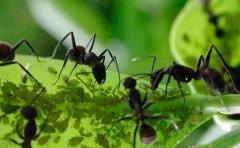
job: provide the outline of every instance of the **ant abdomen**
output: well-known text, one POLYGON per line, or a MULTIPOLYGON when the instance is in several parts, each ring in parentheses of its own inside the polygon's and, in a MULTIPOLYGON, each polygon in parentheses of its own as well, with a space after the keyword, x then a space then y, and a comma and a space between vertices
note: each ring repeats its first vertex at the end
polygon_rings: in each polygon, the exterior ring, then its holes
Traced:
POLYGON ((106 74, 105 65, 99 62, 98 62, 94 64, 93 63, 92 72, 93 73, 95 80, 96 78, 96 80, 98 84, 103 84, 105 82, 106 78, 106 74))
POLYGON ((30 120, 32 120, 36 118, 37 116, 37 110, 33 107, 29 105, 24 107, 23 107, 21 111, 21 113, 25 119, 30 120))
POLYGON ((13 61, 15 57, 15 56, 14 52, 13 54, 10 54, 11 50, 12 50, 12 46, 9 44, 4 42, 0 42, 0 60, 5 62, 6 61, 13 61))
POLYGON ((156 133, 154 129, 150 126, 144 123, 143 123, 140 129, 140 139, 143 144, 150 144, 154 142, 156 138, 156 133))

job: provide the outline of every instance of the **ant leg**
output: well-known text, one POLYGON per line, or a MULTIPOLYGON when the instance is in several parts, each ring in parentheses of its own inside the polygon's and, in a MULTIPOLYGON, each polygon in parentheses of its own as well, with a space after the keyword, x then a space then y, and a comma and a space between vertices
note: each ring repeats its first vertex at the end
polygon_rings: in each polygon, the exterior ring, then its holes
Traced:
POLYGON ((78 64, 78 62, 76 62, 69 75, 67 79, 67 81, 68 81, 73 72, 77 66, 78 64))
POLYGON ((45 91, 47 90, 44 88, 32 99, 32 100, 29 105, 32 105, 35 100, 45 91))
POLYGON ((87 85, 78 75, 79 74, 75 74, 75 75, 85 86, 94 96, 95 94, 94 93, 87 85))
POLYGON ((165 116, 160 115, 158 116, 144 116, 145 119, 155 120, 158 119, 167 119, 167 117, 165 116))
POLYGON ((151 71, 152 74, 155 66, 156 58, 156 56, 146 56, 144 57, 139 57, 131 59, 131 61, 135 61, 143 58, 153 58, 152 66, 151 71))
POLYGON ((10 53, 11 56, 24 42, 28 47, 29 47, 32 52, 37 58, 38 61, 40 62, 38 55, 34 49, 28 41, 24 39, 21 40, 15 45, 10 53))
POLYGON ((57 80, 51 85, 55 85, 58 81, 63 70, 66 65, 67 62, 69 58, 71 52, 72 52, 70 49, 65 57, 64 62, 59 74, 57 80))
POLYGON ((107 52, 110 56, 112 60, 109 64, 106 69, 109 67, 112 62, 113 61, 117 70, 118 74, 119 84, 118 86, 120 87, 120 73, 117 60, 115 55, 114 57, 113 55, 109 49, 106 49, 98 56, 100 59, 105 56, 102 56, 107 52))
POLYGON ((111 131, 114 126, 118 123, 122 121, 129 120, 133 118, 133 114, 132 116, 129 116, 121 118, 114 122, 111 127, 108 131, 108 132, 111 131))
POLYGON ((21 133, 21 131, 19 129, 19 122, 18 120, 16 127, 16 132, 21 139, 24 139, 24 137, 21 133))
POLYGON ((136 126, 134 131, 133 140, 133 148, 136 148, 136 136, 139 124, 139 120, 136 121, 136 126))
POLYGON ((182 87, 179 81, 177 81, 182 97, 183 95, 184 102, 182 106, 185 104, 185 97, 183 93, 182 87))
POLYGON ((36 83, 37 83, 40 87, 41 85, 35 77, 26 69, 23 65, 16 61, 10 61, 12 62, 8 62, 0 63, 0 66, 5 66, 14 64, 18 64, 22 69, 23 70, 32 78, 33 78, 36 83))
POLYGON ((55 48, 51 56, 51 58, 54 58, 59 47, 65 40, 70 34, 71 36, 73 49, 76 49, 76 45, 75 38, 73 32, 70 32, 66 34, 60 42, 59 41, 55 48))
POLYGON ((149 91, 145 90, 145 95, 143 101, 141 102, 141 106, 142 106, 146 103, 148 94, 148 92, 149 91))
POLYGON ((93 37, 89 40, 88 44, 86 45, 85 50, 89 45, 91 43, 91 46, 90 46, 89 52, 91 52, 93 48, 95 42, 95 38, 96 38, 96 33, 94 33, 93 37), (92 43, 91 43, 92 42, 92 43))
POLYGON ((42 126, 39 132, 33 139, 37 139, 41 134, 44 129, 46 128, 47 122, 49 119, 50 114, 52 111, 52 105, 49 110, 50 110, 48 113, 46 118, 43 124, 42 125, 42 126))
POLYGON ((23 146, 22 145, 22 144, 13 139, 7 139, 10 141, 17 145, 23 146))
POLYGON ((169 74, 166 85, 165 90, 165 94, 167 97, 167 92, 168 86, 170 82, 171 78, 171 74, 169 74))
POLYGON ((205 61, 204 63, 204 57, 205 56, 201 55, 200 56, 197 63, 196 70, 194 78, 196 80, 198 80, 202 78, 201 74, 202 76, 201 66, 201 62, 202 62, 204 66, 205 61))
POLYGON ((216 46, 212 45, 211 46, 209 50, 210 53, 207 54, 206 61, 209 62, 210 58, 210 56, 212 48, 214 48, 218 55, 218 56, 220 59, 226 72, 227 72, 232 82, 234 90, 239 94, 240 92, 236 87, 235 82, 232 77, 231 73, 229 69, 229 67, 222 56, 218 49, 217 50, 216 46))

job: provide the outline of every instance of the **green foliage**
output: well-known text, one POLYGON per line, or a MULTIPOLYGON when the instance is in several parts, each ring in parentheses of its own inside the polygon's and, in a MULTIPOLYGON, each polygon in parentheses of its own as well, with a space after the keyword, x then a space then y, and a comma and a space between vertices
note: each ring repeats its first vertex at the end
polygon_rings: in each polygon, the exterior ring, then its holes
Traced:
MULTIPOLYGON (((218 17, 218 25, 224 32, 223 36, 216 36, 216 26, 209 22, 209 19, 207 14, 204 10, 203 4, 199 1, 193 0, 189 0, 175 21, 172 28, 171 33, 170 44, 172 52, 177 61, 182 64, 195 68, 198 59, 201 54, 206 55, 207 51, 211 44, 214 44, 220 51, 223 54, 226 61, 229 65, 234 66, 239 65, 239 58, 235 55, 239 55, 240 47, 239 41, 240 33, 239 27, 240 5, 240 1, 236 0, 211 0, 209 6, 214 15, 218 17)), ((214 50, 210 61, 210 67, 218 68, 220 72, 222 68, 221 63, 214 50)), ((204 85, 200 82, 194 82, 195 91, 202 92, 206 92, 204 85)))
MULTIPOLYGON (((117 74, 113 72, 107 72, 107 81, 103 86, 93 85, 94 81, 91 75, 85 75, 81 76, 90 89, 94 91, 93 95, 84 85, 73 76, 67 84, 64 80, 60 80, 55 87, 50 83, 55 81, 57 76, 52 74, 47 68, 51 66, 57 71, 60 69, 63 61, 54 60, 46 58, 42 58, 45 62, 37 62, 34 57, 20 56, 16 57, 22 62, 30 63, 30 70, 42 84, 46 88, 46 92, 39 94, 42 88, 37 85, 34 85, 34 81, 28 80, 26 85, 21 82, 21 72, 16 67, 12 66, 2 68, 3 75, 1 77, 0 114, 1 120, 0 124, 1 132, 0 138, 5 139, 0 142, 6 143, 12 147, 15 145, 6 139, 13 138, 18 140, 15 128, 18 121, 22 131, 26 123, 18 110, 23 106, 29 104, 36 95, 40 95, 33 103, 38 112, 37 122, 39 129, 43 129, 42 133, 37 142, 33 142, 33 146, 37 147, 41 145, 47 145, 51 147, 70 147, 74 146, 89 147, 131 147, 135 120, 135 117, 131 120, 117 123, 115 122, 122 117, 132 115, 133 113, 122 99, 126 92, 119 89, 114 95, 112 92, 117 83, 112 81, 116 79, 117 74), (47 126, 42 125, 46 119, 47 119, 47 126)), ((186 94, 186 102, 183 107, 183 99, 178 90, 178 89, 169 88, 170 94, 163 96, 161 90, 154 94, 150 93, 147 100, 154 103, 151 107, 145 110, 145 114, 149 116, 156 115, 165 115, 167 119, 154 121, 150 120, 145 122, 156 130, 158 136, 156 142, 150 147, 156 147, 163 146, 172 147, 180 142, 196 128, 208 120, 212 115, 203 111, 206 107, 219 108, 223 106, 217 97, 202 95, 196 95, 186 94), (177 123, 177 129, 173 123, 177 123)), ((240 104, 239 95, 230 95, 226 96, 221 96, 227 106, 234 106, 240 104)), ((70 62, 63 73, 67 75, 74 63, 70 62)), ((139 131, 137 134, 137 146, 142 145, 139 139, 139 131)), ((145 92, 139 85, 142 97, 144 96, 145 92)), ((81 68, 90 70, 82 65, 81 68)), ((227 110, 224 107, 222 111, 227 110)), ((76 73, 80 71, 76 70, 76 73)))

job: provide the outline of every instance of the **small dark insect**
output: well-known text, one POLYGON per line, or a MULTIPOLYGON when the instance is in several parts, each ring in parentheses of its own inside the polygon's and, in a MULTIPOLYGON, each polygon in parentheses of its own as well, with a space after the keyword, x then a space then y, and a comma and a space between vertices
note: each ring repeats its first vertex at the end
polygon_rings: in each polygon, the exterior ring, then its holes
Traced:
POLYGON ((16 130, 18 135, 22 140, 23 138, 23 143, 20 143, 13 139, 10 139, 10 141, 18 145, 22 146, 22 148, 31 148, 31 142, 32 140, 36 140, 40 135, 42 131, 42 129, 44 129, 46 125, 47 119, 48 121, 49 114, 48 114, 46 119, 43 125, 43 127, 37 135, 37 127, 35 119, 37 116, 37 111, 35 107, 28 105, 23 107, 22 106, 21 112, 22 116, 27 120, 28 120, 27 124, 25 126, 24 130, 24 134, 23 136, 19 129, 19 123, 17 123, 16 130))
POLYGON ((4 42, 0 42, 0 61, 2 61, 2 63, 0 63, 0 66, 5 66, 14 64, 18 64, 20 67, 21 68, 32 78, 33 78, 35 82, 39 85, 41 85, 35 77, 26 69, 23 65, 16 61, 14 61, 15 56, 15 52, 23 43, 27 43, 26 44, 37 58, 38 61, 40 61, 37 54, 34 49, 27 40, 23 39, 21 40, 14 46, 13 47, 9 44, 4 42))
POLYGON ((144 114, 144 110, 152 105, 152 103, 146 103, 147 99, 147 92, 146 90, 146 94, 143 100, 141 102, 141 98, 140 93, 135 87, 136 87, 136 80, 131 77, 127 77, 126 79, 125 77, 123 84, 125 88, 129 90, 128 96, 125 96, 125 98, 129 106, 133 111, 134 109, 134 115, 128 116, 129 117, 124 117, 116 121, 116 123, 121 122, 119 121, 129 120, 134 118, 135 115, 136 119, 136 126, 134 131, 133 144, 133 148, 137 147, 136 146, 136 136, 139 125, 141 122, 140 133, 140 139, 143 144, 150 144, 154 142, 156 138, 156 132, 151 126, 146 124, 145 121, 145 119, 149 119, 153 120, 160 119, 167 119, 167 117, 161 115, 157 116, 147 116, 144 114))
POLYGON ((92 72, 91 72, 94 76, 94 77, 98 84, 102 84, 105 82, 106 76, 106 69, 108 69, 112 62, 114 62, 115 65, 118 72, 118 76, 119 82, 120 84, 120 77, 119 70, 117 62, 116 56, 113 56, 109 49, 106 49, 99 55, 98 56, 93 52, 92 51, 94 43, 95 43, 96 33, 93 36, 88 43, 86 47, 84 47, 80 45, 76 45, 76 44, 73 32, 69 32, 57 45, 52 55, 52 57, 54 57, 58 49, 58 48, 68 36, 71 36, 72 42, 72 48, 68 50, 67 54, 66 54, 64 62, 57 79, 53 84, 56 84, 59 79, 62 72, 70 56, 73 58, 76 63, 72 70, 68 78, 70 77, 73 71, 77 66, 79 64, 83 64, 88 66, 92 68, 92 72), (105 54, 108 53, 111 58, 111 60, 109 64, 105 67, 104 63, 105 61, 105 54), (89 50, 87 53, 86 50, 87 48, 90 43, 91 43, 91 45, 89 50))
POLYGON ((37 127, 36 122, 35 120, 37 116, 37 112, 36 108, 32 106, 33 103, 40 95, 42 93, 46 90, 45 89, 44 87, 40 92, 40 93, 35 96, 30 103, 30 105, 27 105, 21 108, 21 114, 24 118, 24 119, 28 120, 27 124, 25 126, 24 130, 24 134, 23 136, 19 128, 19 121, 16 126, 16 131, 18 135, 23 141, 24 142, 20 143, 13 139, 8 139, 12 142, 16 144, 21 146, 23 148, 31 148, 31 141, 34 140, 35 140, 41 135, 42 131, 45 127, 50 114, 50 112, 49 112, 45 121, 39 133, 37 135, 37 127))
POLYGON ((197 80, 203 79, 205 83, 211 90, 222 93, 224 92, 225 86, 224 80, 222 74, 215 69, 209 67, 209 63, 211 55, 212 49, 215 49, 220 60, 225 70, 228 74, 233 84, 233 89, 238 93, 240 92, 236 89, 235 84, 236 84, 228 67, 224 59, 218 50, 214 45, 211 45, 205 59, 203 55, 200 55, 199 59, 198 59, 196 71, 195 71, 191 68, 178 64, 175 62, 170 66, 166 68, 162 68, 155 71, 153 71, 156 59, 156 57, 152 55, 153 59, 152 69, 151 73, 145 74, 135 74, 135 76, 138 75, 145 75, 150 77, 150 85, 152 90, 155 91, 158 87, 164 76, 164 75, 168 75, 166 86, 165 94, 167 94, 167 88, 171 78, 172 77, 176 80, 180 89, 180 91, 184 99, 184 103, 185 103, 185 99, 180 82, 187 83, 191 81, 192 79, 197 80))

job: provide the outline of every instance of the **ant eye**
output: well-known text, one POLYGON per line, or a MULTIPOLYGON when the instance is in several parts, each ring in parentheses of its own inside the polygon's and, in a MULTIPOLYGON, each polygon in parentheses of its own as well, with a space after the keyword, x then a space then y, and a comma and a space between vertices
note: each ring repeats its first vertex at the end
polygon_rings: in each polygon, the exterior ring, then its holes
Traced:
POLYGON ((28 106, 23 107, 21 111, 21 113, 23 116, 25 118, 29 120, 33 119, 37 117, 37 110, 33 107, 28 105, 28 106))
POLYGON ((156 138, 156 133, 154 129, 150 126, 146 124, 143 124, 140 130, 140 138, 142 143, 145 144, 149 144, 153 143, 156 138))

